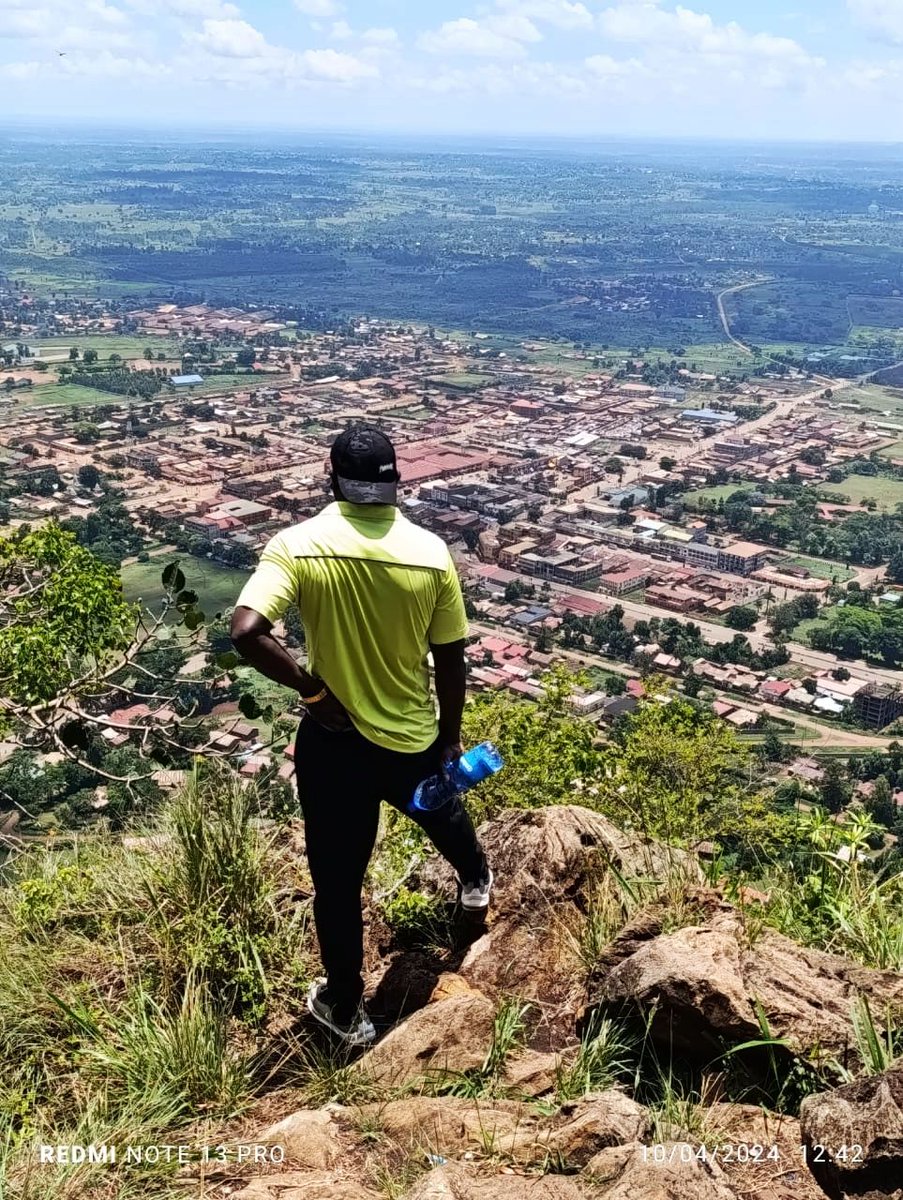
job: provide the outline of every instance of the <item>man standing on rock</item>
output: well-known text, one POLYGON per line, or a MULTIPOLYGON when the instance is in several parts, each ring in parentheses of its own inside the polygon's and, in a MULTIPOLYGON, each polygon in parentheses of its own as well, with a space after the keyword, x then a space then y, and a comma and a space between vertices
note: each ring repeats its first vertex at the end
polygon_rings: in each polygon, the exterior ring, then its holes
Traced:
MULTIPOLYGON (((363 1045, 375 1038, 374 1028, 362 1006, 363 924, 360 894, 378 830, 380 800, 404 812, 418 783, 453 762, 461 752, 461 721, 465 698, 465 643, 468 627, 459 580, 447 546, 438 537, 412 524, 397 508, 398 471, 393 443, 376 427, 361 425, 342 432, 332 445, 330 483, 335 500, 314 517, 273 536, 263 551, 256 571, 242 591, 232 620, 231 637, 242 657, 269 678, 297 691, 306 710, 295 740, 295 765, 314 892, 314 917, 326 978, 311 985, 307 1007, 314 1017, 350 1045, 363 1045), (298 605, 305 630, 310 670, 304 670, 271 631, 291 603, 298 605), (427 652, 432 651, 439 716, 431 699, 427 652)), ((493 876, 459 796, 434 812, 417 812, 413 818, 457 872, 463 908, 478 911, 487 908, 493 876)))

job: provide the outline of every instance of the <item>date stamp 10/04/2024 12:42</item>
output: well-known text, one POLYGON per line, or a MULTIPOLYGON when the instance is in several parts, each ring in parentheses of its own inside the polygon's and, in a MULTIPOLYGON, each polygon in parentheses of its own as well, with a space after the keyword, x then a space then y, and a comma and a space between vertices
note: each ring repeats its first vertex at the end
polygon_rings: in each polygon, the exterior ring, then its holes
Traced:
MULTIPOLYGON (((674 1142, 644 1145, 641 1152, 643 1163, 652 1166, 663 1166, 701 1162, 725 1164, 766 1164, 787 1161, 787 1153, 776 1144, 738 1143, 718 1143, 711 1145, 674 1142)), ((857 1144, 843 1145, 832 1149, 818 1144, 810 1145, 800 1144, 798 1148, 798 1164, 805 1167, 811 1163, 830 1162, 849 1164, 862 1163, 864 1154, 863 1147, 857 1144)))

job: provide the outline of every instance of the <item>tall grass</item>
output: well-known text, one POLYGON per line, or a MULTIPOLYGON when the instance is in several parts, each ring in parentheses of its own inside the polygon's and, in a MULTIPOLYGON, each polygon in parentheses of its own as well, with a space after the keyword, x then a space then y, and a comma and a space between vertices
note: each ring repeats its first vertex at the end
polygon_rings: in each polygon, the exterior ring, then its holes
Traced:
MULTIPOLYGON (((265 1020, 293 1012, 311 965, 306 942, 306 916, 291 864, 260 826, 258 796, 223 766, 199 768, 134 849, 92 838, 60 852, 45 848, 21 855, 9 868, 0 895, 0 1144, 5 1150, 0 1193, 49 1200, 90 1195, 102 1166, 35 1168, 33 1148, 39 1141, 72 1144, 174 1141, 198 1119, 223 1121, 243 1111, 272 1078, 285 1049, 263 1036, 265 1020)), ((115 1195, 127 1196, 139 1177, 130 1170, 115 1195)), ((169 1185, 161 1178, 153 1184, 160 1196, 169 1185)))
POLYGON ((846 823, 836 823, 818 810, 801 819, 801 831, 809 847, 796 864, 779 866, 768 875, 763 885, 770 892, 765 918, 794 940, 853 958, 869 967, 903 972, 903 873, 882 877, 868 857, 868 840, 877 829, 865 814, 855 814, 846 823))
POLYGON ((593 1092, 608 1090, 629 1077, 634 1048, 633 1041, 621 1025, 609 1017, 596 1017, 589 1025, 582 1038, 576 1055, 570 1065, 559 1063, 555 1075, 555 1095, 560 1102, 579 1099, 593 1092))

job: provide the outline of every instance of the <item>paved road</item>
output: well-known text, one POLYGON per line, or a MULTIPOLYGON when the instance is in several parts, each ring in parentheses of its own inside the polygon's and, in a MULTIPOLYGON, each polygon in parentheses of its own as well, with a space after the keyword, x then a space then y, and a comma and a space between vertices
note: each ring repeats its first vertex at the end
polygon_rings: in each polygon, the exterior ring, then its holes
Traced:
POLYGON ((752 355, 752 349, 732 334, 723 299, 729 295, 760 286, 770 281, 770 277, 755 281, 733 286, 725 289, 717 296, 716 301, 720 319, 724 332, 728 339, 747 355, 752 355))

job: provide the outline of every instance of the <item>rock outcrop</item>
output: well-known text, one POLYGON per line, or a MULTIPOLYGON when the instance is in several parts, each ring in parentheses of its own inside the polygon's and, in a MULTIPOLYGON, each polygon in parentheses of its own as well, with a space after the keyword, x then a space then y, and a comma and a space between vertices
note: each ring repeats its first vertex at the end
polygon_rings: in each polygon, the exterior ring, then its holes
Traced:
POLYGON ((654 1012, 650 1032, 655 1039, 698 1061, 713 1057, 727 1046, 763 1037, 759 1014, 764 1014, 771 1037, 785 1041, 790 1052, 803 1055, 817 1047, 821 1054, 830 1053, 844 1066, 858 1067, 851 1011, 858 996, 868 997, 874 1011, 883 1011, 888 1006, 903 1013, 903 975, 867 969, 843 958, 802 947, 773 930, 765 929, 750 947, 738 911, 726 905, 706 922, 647 940, 629 930, 613 944, 605 966, 597 974, 594 1000, 599 1007, 629 1013, 633 1008, 645 1017, 654 1012))
POLYGON ((481 1066, 490 1047, 495 1009, 491 1001, 477 991, 470 991, 427 1005, 398 1025, 360 1059, 360 1070, 373 1081, 394 1087, 443 1074, 467 1071, 481 1066))
POLYGON ((903 1200, 903 1062, 884 1073, 860 1079, 830 1092, 807 1097, 801 1105, 800 1122, 810 1170, 832 1200, 855 1197, 859 1200, 903 1200))
POLYGON ((655 1161, 651 1148, 637 1142, 603 1150, 588 1163, 584 1173, 592 1178, 597 1187, 596 1195, 602 1200, 738 1200, 718 1163, 698 1158, 696 1147, 689 1143, 665 1142, 659 1147, 660 1161, 655 1161))
MULTIPOLYGON (((486 932, 470 946, 457 971, 464 979, 491 997, 513 993, 542 1007, 548 1020, 554 1021, 556 1013, 575 1004, 575 960, 566 935, 584 910, 589 885, 611 865, 626 876, 663 877, 676 866, 692 880, 700 877, 694 857, 646 839, 625 835, 600 814, 579 806, 558 806, 526 810, 508 810, 479 829, 496 877, 491 914, 486 932)), ((422 871, 421 886, 447 894, 454 887, 451 869, 441 860, 431 860, 422 871)))
POLYGON ((586 1181, 573 1177, 553 1175, 526 1178, 513 1174, 499 1174, 489 1177, 475 1175, 457 1166, 450 1165, 437 1168, 422 1177, 406 1195, 403 1200, 528 1200, 597 1200, 599 1193, 586 1181))
POLYGON ((263 1131, 257 1140, 262 1144, 283 1147, 287 1161, 300 1167, 310 1169, 330 1169, 340 1160, 343 1149, 338 1126, 330 1109, 311 1110, 299 1110, 263 1131))
POLYGON ((362 1184, 355 1179, 332 1172, 318 1171, 293 1171, 254 1178, 248 1181, 237 1191, 232 1190, 229 1194, 230 1200, 315 1200, 385 1200, 384 1195, 362 1184))

